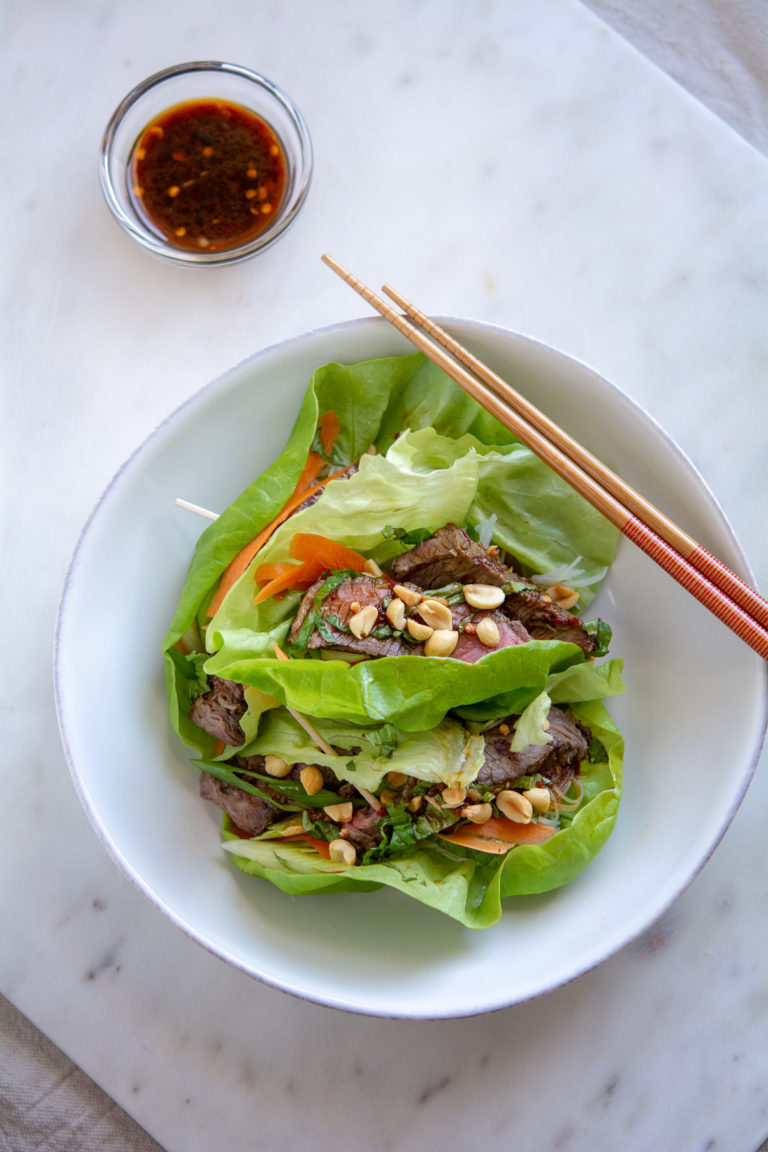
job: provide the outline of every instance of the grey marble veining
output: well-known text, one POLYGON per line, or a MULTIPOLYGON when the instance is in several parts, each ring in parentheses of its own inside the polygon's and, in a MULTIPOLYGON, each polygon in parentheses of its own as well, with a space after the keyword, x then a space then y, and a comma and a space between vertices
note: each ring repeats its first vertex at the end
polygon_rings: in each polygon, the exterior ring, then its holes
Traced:
POLYGON ((318 253, 327 249, 373 284, 388 279, 430 311, 491 321, 531 335, 586 361, 651 411, 701 469, 735 527, 763 588, 768 582, 764 368, 768 354, 766 250, 768 163, 572 0, 501 3, 282 4, 156 5, 137 0, 130 6, 45 6, 45 23, 31 7, 13 7, 15 116, 7 131, 18 162, 9 184, 12 225, 6 233, 6 469, 5 642, 13 660, 13 693, 2 698, 8 744, 0 819, 0 975, 3 991, 171 1152, 227 1146, 461 1150, 473 1142, 495 1149, 752 1152, 768 1130, 767 868, 763 828, 768 795, 765 755, 734 823, 701 874, 654 926, 607 963, 546 997, 481 1018, 426 1023, 363 1019, 304 1003, 249 980, 186 939, 115 870, 81 811, 60 749, 50 688, 50 656, 58 593, 80 528, 105 484, 138 442, 186 396, 261 346, 322 325, 364 314, 362 303, 321 266, 318 253), (258 261, 201 277, 153 261, 118 232, 101 201, 95 172, 99 136, 114 105, 135 82, 170 62, 206 55, 254 65, 289 90, 308 116, 318 158, 312 194, 294 230, 258 261))

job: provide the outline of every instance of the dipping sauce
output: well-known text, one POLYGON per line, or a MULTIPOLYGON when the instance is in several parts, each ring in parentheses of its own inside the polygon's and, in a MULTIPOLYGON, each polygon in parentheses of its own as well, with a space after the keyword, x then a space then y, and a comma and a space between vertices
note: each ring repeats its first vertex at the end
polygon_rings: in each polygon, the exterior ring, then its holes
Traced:
POLYGON ((210 99, 183 102, 161 113, 142 132, 133 149, 128 168, 132 202, 144 221, 175 247, 190 251, 215 252, 242 246, 263 233, 273 221, 280 208, 286 190, 287 166, 283 145, 270 126, 256 114, 241 105, 210 99))

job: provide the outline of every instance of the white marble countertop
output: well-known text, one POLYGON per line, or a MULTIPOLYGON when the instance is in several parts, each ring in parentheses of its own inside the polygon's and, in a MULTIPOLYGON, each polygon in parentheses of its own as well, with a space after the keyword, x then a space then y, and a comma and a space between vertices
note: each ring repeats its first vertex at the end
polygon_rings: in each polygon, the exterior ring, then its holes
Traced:
MULTIPOLYGON (((0 1148, 145 1149, 191 1152, 221 1147, 458 1149, 473 1141, 490 1149, 754 1152, 768 1131, 767 862, 764 831, 768 794, 766 753, 729 832, 693 884, 637 942, 570 985, 530 1003, 473 1019, 423 1023, 366 1019, 301 1002, 248 979, 197 947, 145 901, 107 858, 78 803, 58 739, 49 668, 58 596, 80 528, 107 482, 138 442, 189 394, 260 347, 324 324, 365 314, 359 300, 319 263, 328 250, 372 284, 389 279, 431 311, 500 323, 583 359, 648 409, 691 457, 722 504, 764 589, 768 584, 765 362, 768 355, 768 159, 576 0, 362 4, 266 0, 114 5, 8 2, 3 91, 7 219, 4 258, 3 594, 6 656, 3 715, 8 737, 0 812, 0 986, 8 999, 109 1095, 63 1097, 50 1052, 38 1063, 19 1050, 0 1055, 0 1148), (126 90, 161 66, 195 57, 228 59, 256 68, 286 88, 308 117, 316 151, 315 180, 306 208, 288 237, 259 259, 225 270, 191 273, 157 262, 129 242, 109 217, 98 188, 95 158, 105 121, 126 90), (113 1100, 142 1127, 123 1127, 113 1100), (471 141, 469 164, 456 141, 471 141)), ((594 0, 607 17, 620 5, 594 0)), ((751 139, 763 142, 759 115, 751 139)))

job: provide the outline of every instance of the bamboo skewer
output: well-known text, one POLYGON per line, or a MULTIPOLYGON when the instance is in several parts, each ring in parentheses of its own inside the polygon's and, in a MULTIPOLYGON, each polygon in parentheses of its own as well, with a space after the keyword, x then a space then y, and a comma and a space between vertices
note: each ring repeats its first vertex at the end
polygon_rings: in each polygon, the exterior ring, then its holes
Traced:
MULTIPOLYGON (((738 586, 741 600, 756 604, 760 614, 758 619, 714 582, 712 576, 720 577, 724 566, 715 560, 705 568, 695 566, 703 553, 705 560, 709 555, 675 525, 635 493, 631 504, 642 511, 637 513, 603 484, 601 478, 608 470, 526 401, 524 405, 528 418, 512 408, 484 382, 471 373, 467 367, 377 295, 330 256, 324 254, 322 260, 412 343, 424 353, 622 532, 629 539, 764 659, 768 660, 768 629, 763 623, 768 606, 759 595, 726 569, 738 586), (682 547, 680 551, 663 537, 659 529, 668 526, 682 547), (563 450, 568 443, 575 445, 584 464, 577 462, 563 450), (642 512, 652 510, 654 527, 649 526, 642 512), (549 429, 556 429, 560 446, 549 439, 549 429), (600 466, 592 473, 584 467, 591 461, 600 466), (687 556, 684 549, 691 546, 687 556)), ((483 366, 488 377, 507 385, 483 366)), ((620 480, 618 491, 633 492, 620 480)))

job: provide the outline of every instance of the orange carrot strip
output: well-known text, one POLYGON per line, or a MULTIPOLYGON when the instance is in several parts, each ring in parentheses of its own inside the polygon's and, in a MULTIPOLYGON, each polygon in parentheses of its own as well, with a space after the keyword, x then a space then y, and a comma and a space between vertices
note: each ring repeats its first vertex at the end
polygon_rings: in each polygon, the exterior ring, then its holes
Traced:
POLYGON ((498 854, 508 851, 515 845, 534 844, 542 843, 554 835, 556 830, 544 824, 519 824, 504 818, 493 818, 481 825, 468 826, 451 833, 439 833, 440 837, 449 842, 480 851, 498 854))
POLYGON ((334 411, 330 410, 322 414, 318 422, 318 429, 322 446, 327 458, 334 444, 339 432, 340 428, 339 420, 337 415, 334 411))
POLYGON ((325 569, 324 565, 323 566, 313 561, 301 564, 292 564, 290 568, 271 580, 262 587, 254 599, 254 604, 260 603, 284 591, 297 589, 302 590, 308 589, 325 569))
POLYGON ((289 546, 290 555, 295 559, 306 562, 317 561, 322 563, 324 569, 338 570, 350 569, 362 572, 366 561, 363 555, 345 546, 318 534, 310 533, 295 533, 289 546))
POLYGON ((307 460, 297 483, 294 494, 302 491, 315 481, 324 464, 322 456, 318 452, 310 451, 307 460))
POLYGON ((343 469, 307 488, 299 490, 298 486, 281 511, 266 527, 235 556, 223 573, 218 588, 207 609, 209 618, 215 615, 228 592, 249 567, 251 562, 279 525, 283 523, 308 496, 321 489, 331 480, 336 478, 346 470, 343 469))
POLYGON ((219 756, 223 752, 226 747, 226 743, 222 739, 217 739, 214 745, 213 752, 215 756, 219 756))
POLYGON ((305 834, 303 838, 309 844, 322 856, 326 859, 330 859, 329 844, 324 840, 305 834))
POLYGON ((290 571, 294 571, 301 565, 288 561, 283 562, 274 562, 261 564, 254 570, 254 582, 258 584, 264 584, 290 571))

